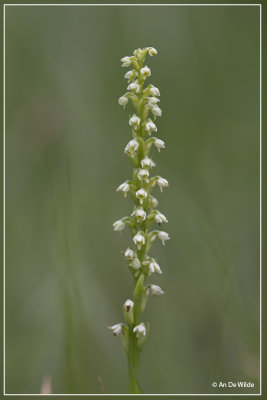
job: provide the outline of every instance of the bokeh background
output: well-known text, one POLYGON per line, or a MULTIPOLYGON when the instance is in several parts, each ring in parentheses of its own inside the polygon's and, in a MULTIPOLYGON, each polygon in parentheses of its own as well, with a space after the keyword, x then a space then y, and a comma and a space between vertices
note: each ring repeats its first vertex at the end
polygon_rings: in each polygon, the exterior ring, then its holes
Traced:
MULTIPOLYGON (((128 232, 113 233, 112 222, 131 212, 131 200, 115 192, 116 187, 131 175, 131 166, 123 151, 130 138, 128 122, 129 107, 125 111, 116 103, 126 86, 120 60, 138 47, 155 46, 159 55, 148 60, 152 73, 151 82, 160 88, 163 117, 157 120, 159 135, 168 145, 159 155, 154 150, 155 172, 169 180, 170 188, 159 194, 160 210, 169 218, 168 231, 172 239, 164 246, 156 242, 153 251, 163 269, 163 275, 150 280, 165 289, 166 295, 149 301, 144 320, 150 320, 151 332, 142 357, 142 385, 146 393, 217 393, 211 385, 213 381, 252 381, 256 388, 239 390, 238 394, 259 392, 259 222, 259 7, 23 7, 8 7, 6 12, 6 393, 39 393, 43 376, 51 376, 53 393, 101 393, 100 376, 106 393, 127 393, 127 364, 119 338, 113 337, 107 326, 122 320, 121 305, 132 293, 131 277, 120 251, 128 246, 131 240, 128 232)), ((234 389, 220 389, 220 393, 235 393, 234 389)))

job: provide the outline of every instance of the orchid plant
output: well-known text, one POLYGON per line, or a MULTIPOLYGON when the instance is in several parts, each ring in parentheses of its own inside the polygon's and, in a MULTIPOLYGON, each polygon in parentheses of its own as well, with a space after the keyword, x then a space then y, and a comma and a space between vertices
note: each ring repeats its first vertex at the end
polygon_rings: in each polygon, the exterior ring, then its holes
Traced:
POLYGON ((151 169, 156 165, 149 155, 152 146, 154 145, 159 151, 165 147, 165 143, 153 135, 157 132, 157 127, 154 121, 163 114, 158 104, 160 93, 159 89, 151 84, 145 85, 146 80, 151 76, 151 69, 145 64, 146 55, 153 56, 157 54, 156 48, 150 47, 134 50, 132 56, 122 58, 122 67, 132 67, 124 76, 128 81, 127 91, 118 101, 124 108, 130 100, 136 112, 130 116, 129 122, 132 132, 132 138, 126 146, 124 152, 129 158, 133 166, 133 177, 120 185, 116 190, 123 193, 125 198, 129 193, 135 205, 131 216, 127 216, 113 223, 114 231, 121 231, 128 226, 133 239, 134 249, 129 247, 123 253, 134 281, 134 287, 132 299, 127 299, 123 306, 124 322, 109 327, 115 336, 121 335, 123 346, 128 358, 129 382, 129 393, 142 393, 140 382, 140 355, 144 344, 149 332, 149 323, 142 322, 142 317, 149 295, 158 296, 164 293, 160 286, 145 281, 154 273, 162 274, 162 271, 156 259, 148 254, 154 239, 159 238, 164 246, 169 237, 167 232, 160 230, 150 230, 154 222, 160 225, 168 222, 166 217, 157 209, 158 201, 151 193, 153 188, 157 185, 161 191, 168 186, 168 181, 160 176, 151 176, 151 169))

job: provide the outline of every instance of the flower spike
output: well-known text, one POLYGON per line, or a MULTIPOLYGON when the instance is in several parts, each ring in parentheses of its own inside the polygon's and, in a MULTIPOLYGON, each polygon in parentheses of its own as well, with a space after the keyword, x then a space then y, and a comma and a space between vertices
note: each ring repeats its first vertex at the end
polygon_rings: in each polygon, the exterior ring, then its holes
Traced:
POLYGON ((157 184, 161 190, 169 186, 168 181, 160 176, 151 176, 152 168, 157 166, 150 156, 151 149, 155 147, 158 151, 165 148, 165 144, 163 140, 153 136, 159 131, 155 122, 156 118, 162 116, 162 110, 159 106, 160 90, 152 84, 147 82, 151 77, 151 69, 146 63, 146 56, 157 56, 157 50, 153 47, 137 48, 131 56, 121 58, 122 67, 131 67, 123 76, 127 81, 127 92, 118 99, 118 103, 124 108, 129 105, 133 108, 129 116, 129 121, 132 137, 126 146, 124 152, 130 160, 133 166, 133 177, 118 186, 117 191, 123 193, 125 198, 128 193, 135 205, 129 217, 124 217, 114 222, 113 227, 115 231, 121 231, 128 226, 133 242, 133 249, 129 247, 122 253, 130 271, 133 277, 134 286, 133 295, 124 302, 122 309, 125 323, 120 323, 109 327, 115 336, 121 335, 123 346, 129 360, 129 393, 140 393, 139 363, 141 351, 149 332, 149 324, 141 322, 141 317, 145 309, 149 296, 158 296, 164 293, 158 285, 144 283, 152 274, 156 273, 161 275, 162 271, 156 259, 148 254, 152 244, 156 238, 160 239, 164 246, 166 241, 170 239, 168 233, 160 230, 150 230, 153 224, 160 225, 168 222, 166 216, 157 209, 158 201, 151 193, 157 184))

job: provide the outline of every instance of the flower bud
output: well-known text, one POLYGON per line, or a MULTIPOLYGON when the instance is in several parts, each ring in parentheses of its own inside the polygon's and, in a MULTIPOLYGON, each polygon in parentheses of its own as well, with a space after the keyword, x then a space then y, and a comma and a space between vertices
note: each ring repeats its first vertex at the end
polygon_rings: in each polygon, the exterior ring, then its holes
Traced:
POLYGON ((151 47, 150 47, 148 52, 150 56, 158 55, 157 54, 157 50, 155 48, 151 47))
POLYGON ((134 51, 133 53, 135 57, 140 59, 143 55, 143 50, 139 48, 135 50, 134 51))

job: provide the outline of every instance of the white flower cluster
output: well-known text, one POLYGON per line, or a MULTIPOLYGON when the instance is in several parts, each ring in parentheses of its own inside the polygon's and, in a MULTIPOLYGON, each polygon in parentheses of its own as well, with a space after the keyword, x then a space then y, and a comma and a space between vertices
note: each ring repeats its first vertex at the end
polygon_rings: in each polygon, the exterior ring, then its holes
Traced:
POLYGON ((153 223, 160 225, 168 222, 166 216, 157 209, 158 203, 157 199, 150 194, 156 184, 161 191, 169 185, 168 181, 160 176, 151 176, 151 169, 157 165, 148 154, 153 144, 158 151, 165 148, 164 141, 151 135, 159 132, 154 120, 162 115, 162 111, 158 105, 160 93, 159 89, 150 83, 145 87, 145 82, 151 75, 151 70, 145 63, 146 54, 153 56, 157 54, 157 50, 152 47, 135 50, 132 56, 122 58, 122 66, 131 68, 124 76, 128 81, 127 92, 119 98, 119 104, 124 107, 131 101, 135 111, 130 115, 129 122, 132 132, 132 138, 125 147, 124 152, 130 159, 134 168, 132 180, 127 180, 116 189, 123 193, 125 197, 129 194, 135 204, 130 217, 125 217, 113 223, 114 231, 122 231, 128 224, 136 250, 127 248, 123 254, 134 277, 135 287, 133 299, 127 299, 123 305, 123 311, 126 324, 120 323, 109 327, 115 335, 129 335, 130 341, 130 331, 134 333, 140 346, 148 333, 148 325, 139 322, 139 318, 144 309, 148 296, 158 296, 164 293, 158 285, 152 284, 144 285, 144 280, 155 273, 162 274, 162 270, 156 259, 148 255, 152 244, 156 238, 160 239, 163 245, 170 239, 168 232, 157 230, 149 231, 153 223))
MULTIPOLYGON (((121 59, 123 67, 134 67, 134 69, 128 71, 124 76, 128 81, 129 85, 127 87, 128 92, 119 98, 118 103, 124 107, 128 104, 129 97, 135 106, 142 97, 144 104, 144 118, 142 121, 135 113, 130 117, 129 122, 134 131, 140 131, 141 135, 149 134, 150 136, 152 132, 157 132, 157 128, 155 124, 148 116, 149 112, 151 112, 154 119, 162 115, 162 111, 158 105, 160 93, 158 88, 151 84, 144 88, 144 81, 151 76, 151 70, 147 65, 143 66, 143 64, 146 54, 152 56, 157 54, 157 50, 151 46, 144 49, 137 49, 131 57, 127 56, 121 59)), ((164 142, 158 146, 164 147, 164 142)), ((156 147, 159 142, 155 142, 156 147)))

